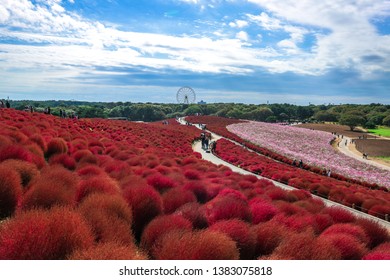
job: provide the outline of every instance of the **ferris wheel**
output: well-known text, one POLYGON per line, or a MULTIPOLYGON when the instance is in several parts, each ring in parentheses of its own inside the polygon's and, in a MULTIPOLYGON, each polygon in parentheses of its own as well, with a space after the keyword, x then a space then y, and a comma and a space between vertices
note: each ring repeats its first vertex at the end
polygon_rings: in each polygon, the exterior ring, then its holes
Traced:
POLYGON ((183 104, 187 104, 194 103, 196 98, 196 96, 195 92, 191 87, 185 86, 186 87, 181 87, 177 92, 176 96, 177 100, 177 102, 183 104))

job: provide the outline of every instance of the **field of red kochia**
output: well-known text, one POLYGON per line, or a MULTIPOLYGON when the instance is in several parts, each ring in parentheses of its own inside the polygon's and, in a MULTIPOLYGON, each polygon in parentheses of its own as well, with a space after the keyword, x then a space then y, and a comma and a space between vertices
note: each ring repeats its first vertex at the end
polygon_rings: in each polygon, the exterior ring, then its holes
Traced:
POLYGON ((264 180, 259 180, 254 176, 236 174, 226 167, 213 165, 200 159, 200 155, 192 151, 191 143, 198 137, 200 131, 193 127, 176 125, 172 119, 167 125, 96 119, 70 120, 37 113, 22 112, 9 109, 1 109, 0 117, 0 259, 390 259, 390 233, 375 222, 357 217, 347 211, 333 207, 329 208, 305 190, 285 191, 264 180))

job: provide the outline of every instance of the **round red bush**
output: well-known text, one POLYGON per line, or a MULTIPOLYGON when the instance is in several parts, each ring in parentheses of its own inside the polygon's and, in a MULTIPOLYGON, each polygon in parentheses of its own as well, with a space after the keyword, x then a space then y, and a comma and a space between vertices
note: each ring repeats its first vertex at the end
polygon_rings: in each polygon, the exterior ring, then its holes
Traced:
POLYGON ((0 219, 11 216, 14 212, 21 198, 22 194, 22 186, 20 177, 18 173, 10 166, 2 163, 0 166, 0 219))
POLYGON ((0 166, 5 166, 16 171, 19 175, 21 179, 22 186, 26 188, 30 181, 37 177, 39 175, 39 171, 37 167, 34 164, 20 160, 10 159, 7 160, 2 162, 0 166))
POLYGON ((67 144, 65 140, 61 138, 52 138, 47 145, 46 156, 47 157, 49 157, 53 155, 54 154, 58 154, 67 153, 68 149, 68 148, 67 144))
POLYGON ((166 215, 157 217, 150 222, 145 228, 142 234, 141 239, 141 247, 149 251, 151 250, 157 240, 170 231, 175 230, 189 231, 192 229, 192 225, 190 221, 179 215, 172 214, 174 215, 166 215))
POLYGON ((68 208, 54 208, 50 211, 38 210, 34 210, 23 212, 11 219, 3 223, 0 228, 0 258, 12 260, 42 260, 65 259, 77 249, 85 249, 93 245, 93 236, 89 227, 81 216, 68 208))
POLYGON ((161 192, 162 192, 168 189, 175 187, 175 182, 170 178, 166 176, 164 176, 158 173, 150 176, 147 179, 147 183, 152 186, 157 190, 161 192))
POLYGON ((66 168, 70 170, 74 170, 76 167, 76 161, 70 156, 66 154, 57 154, 52 156, 51 156, 49 160, 49 164, 52 165, 59 164, 66 168))
POLYGON ((120 190, 119 186, 117 182, 106 175, 99 175, 101 176, 97 176, 80 181, 77 192, 76 199, 78 202, 82 201, 86 197, 94 193, 103 193, 111 195, 116 195, 120 194, 120 190))
POLYGON ((70 260, 146 260, 148 259, 147 255, 134 245, 125 245, 112 242, 107 243, 100 243, 87 249, 79 250, 74 251, 68 258, 70 260))
POLYGON ((231 220, 226 220, 220 221, 212 225, 209 229, 210 230, 218 231, 224 233, 235 241, 240 254, 240 259, 252 259, 254 256, 256 245, 256 239, 255 234, 250 228, 249 224, 237 219, 233 219, 231 220))
POLYGON ((169 214, 173 213, 176 209, 183 205, 187 203, 194 202, 196 202, 196 198, 194 194, 191 191, 180 188, 174 188, 169 190, 162 195, 164 212, 165 214, 169 214))
POLYGON ((175 214, 183 216, 183 217, 192 222, 193 227, 197 229, 202 229, 207 227, 208 226, 206 216, 205 218, 204 211, 202 211, 202 207, 199 203, 195 202, 191 202, 193 203, 188 203, 184 205, 183 205, 174 212, 175 214))
POLYGON ((335 223, 351 223, 355 221, 356 219, 356 217, 350 212, 342 208, 333 206, 334 207, 328 207, 323 209, 322 213, 330 215, 335 223))
POLYGON ((263 222, 265 222, 271 219, 278 213, 278 209, 271 204, 271 203, 264 201, 263 202, 257 201, 252 202, 250 204, 250 208, 252 215, 252 220, 253 224, 257 224, 263 222))
POLYGON ((260 257, 264 255, 270 255, 280 243, 290 231, 290 230, 283 225, 275 221, 271 220, 270 221, 256 225, 253 228, 256 238, 256 244, 255 257, 260 257))
POLYGON ((357 225, 351 224, 335 224, 328 227, 323 233, 322 231, 322 235, 337 234, 339 233, 346 234, 350 235, 359 240, 362 244, 367 244, 369 240, 363 228, 357 225))
POLYGON ((390 242, 390 234, 387 228, 384 227, 377 222, 372 220, 360 218, 356 219, 356 224, 363 228, 369 240, 368 244, 368 248, 373 248, 377 246, 382 243, 389 242, 390 242))
POLYGON ((360 259, 367 253, 367 249, 361 241, 354 237, 348 234, 338 233, 333 234, 322 234, 317 238, 328 241, 332 244, 332 246, 339 250, 341 255, 341 259, 345 260, 349 260, 360 259))
POLYGON ((133 227, 136 238, 139 240, 144 227, 155 217, 163 212, 163 204, 162 199, 160 195, 153 187, 146 185, 141 184, 130 187, 123 190, 123 195, 125 199, 129 205, 132 209, 133 215, 133 227))
POLYGON ((61 166, 57 165, 46 168, 42 171, 41 176, 34 180, 24 196, 21 205, 21 209, 31 209, 39 207, 46 208, 50 208, 56 205, 68 205, 73 206, 76 202, 76 193, 78 181, 78 177, 75 174, 61 166))
POLYGON ((159 242, 159 246, 155 247, 153 254, 156 259, 161 260, 235 260, 239 259, 239 253, 235 243, 231 238, 221 232, 206 230, 192 232, 190 231, 185 232, 179 231, 172 231, 164 236, 159 242))
POLYGON ((245 201, 229 196, 222 197, 217 197, 205 204, 204 207, 205 215, 207 219, 209 226, 220 220, 228 219, 232 219, 236 218, 245 221, 251 222, 252 218, 252 215, 248 205, 245 201))

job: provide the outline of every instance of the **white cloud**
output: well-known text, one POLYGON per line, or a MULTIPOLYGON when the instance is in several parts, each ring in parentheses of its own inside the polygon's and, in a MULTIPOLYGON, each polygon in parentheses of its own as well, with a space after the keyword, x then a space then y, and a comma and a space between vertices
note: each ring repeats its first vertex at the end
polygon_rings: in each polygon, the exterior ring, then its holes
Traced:
POLYGON ((230 27, 234 28, 238 28, 240 29, 245 27, 248 26, 248 22, 243 20, 235 20, 234 22, 230 22, 229 25, 230 27))
POLYGON ((241 31, 236 34, 236 38, 237 38, 243 41, 247 41, 249 40, 249 36, 248 36, 247 32, 243 31, 241 31))
MULTIPOLYGON (((363 62, 360 58, 370 54, 383 58, 381 62, 376 64, 375 70, 390 71, 390 36, 379 35, 371 22, 373 18, 390 15, 390 2, 386 0, 326 0, 315 2, 308 0, 287 0, 283 1, 275 0, 248 0, 265 8, 277 18, 272 19, 265 13, 251 19, 258 21, 264 28, 269 29, 283 27, 285 31, 291 34, 290 41, 299 42, 304 38, 305 32, 296 26, 309 25, 316 31, 317 42, 309 56, 302 60, 302 58, 289 60, 291 65, 302 63, 303 67, 314 73, 322 73, 333 67, 344 68, 353 68, 360 72, 363 78, 369 76, 373 69, 363 62)), ((280 44, 285 45, 286 41, 280 44)))

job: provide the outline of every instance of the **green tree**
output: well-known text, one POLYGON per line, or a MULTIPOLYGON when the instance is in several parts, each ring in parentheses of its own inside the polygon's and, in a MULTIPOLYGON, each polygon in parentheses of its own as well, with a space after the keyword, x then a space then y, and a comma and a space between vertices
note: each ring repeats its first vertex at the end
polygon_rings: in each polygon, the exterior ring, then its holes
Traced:
POLYGON ((314 118, 318 121, 323 122, 336 122, 338 121, 338 117, 336 113, 331 112, 327 111, 318 111, 318 112, 314 114, 314 118))
POLYGON ((386 126, 389 126, 390 128, 390 115, 389 115, 383 119, 382 124, 386 126))
POLYGON ((274 114, 271 109, 270 109, 266 107, 260 107, 262 108, 258 108, 253 111, 251 111, 249 115, 250 115, 252 119, 259 121, 264 121, 269 117, 274 115, 274 114))
POLYGON ((355 127, 360 126, 358 125, 363 125, 365 122, 366 121, 364 117, 358 115, 352 114, 346 114, 342 115, 339 122, 340 124, 349 126, 351 131, 353 131, 355 127))

